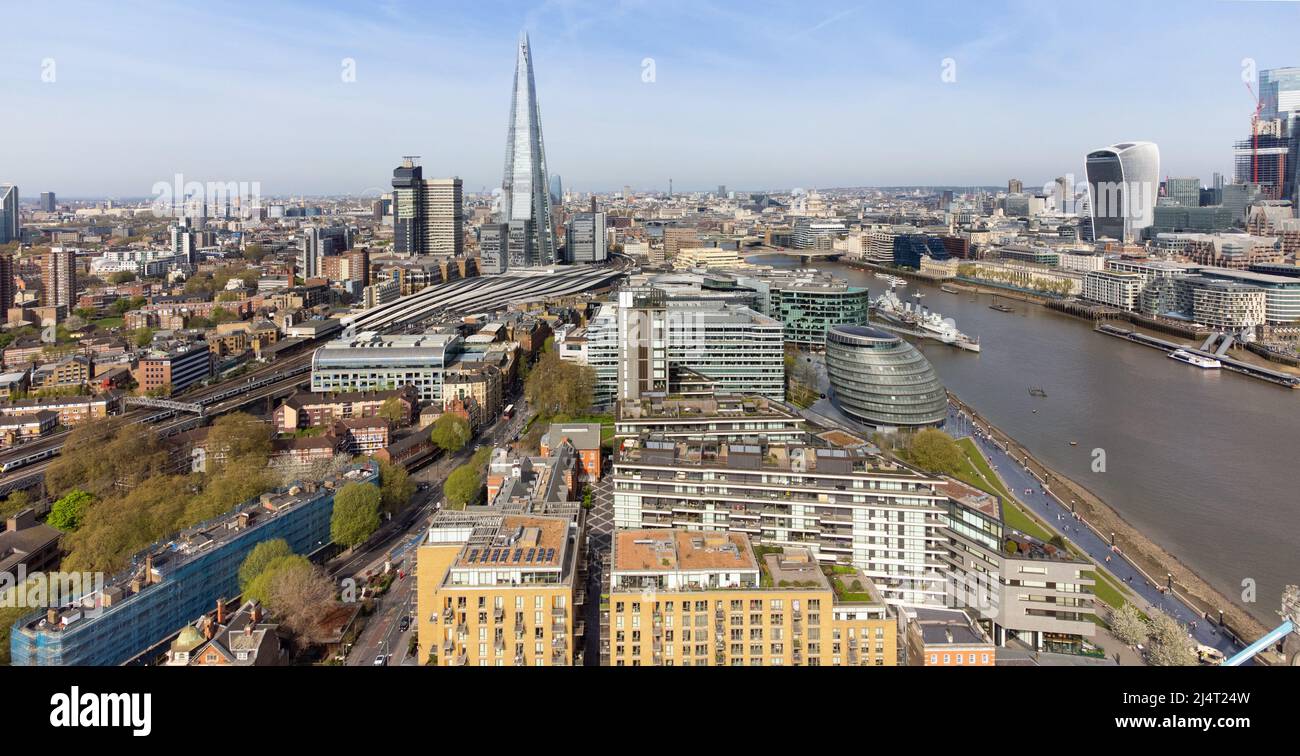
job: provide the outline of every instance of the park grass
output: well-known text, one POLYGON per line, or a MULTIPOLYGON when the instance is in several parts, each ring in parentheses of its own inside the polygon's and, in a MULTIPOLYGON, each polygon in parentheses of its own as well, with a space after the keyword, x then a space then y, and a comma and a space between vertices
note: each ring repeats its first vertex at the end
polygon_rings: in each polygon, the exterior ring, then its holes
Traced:
POLYGON ((962 466, 953 476, 965 483, 979 489, 999 496, 1002 501, 1003 519, 1007 526, 1045 542, 1051 541, 1054 534, 1044 527, 1032 516, 1020 509, 1008 490, 980 452, 972 439, 962 438, 956 442, 965 455, 962 466))
POLYGON ((90 322, 99 328, 106 329, 121 327, 124 323, 124 317, 107 317, 91 321, 90 322))
POLYGON ((1100 570, 1091 570, 1082 572, 1082 577, 1095 579, 1095 584, 1093 588, 1094 596, 1114 609, 1119 609, 1126 601, 1123 589, 1107 574, 1100 570))

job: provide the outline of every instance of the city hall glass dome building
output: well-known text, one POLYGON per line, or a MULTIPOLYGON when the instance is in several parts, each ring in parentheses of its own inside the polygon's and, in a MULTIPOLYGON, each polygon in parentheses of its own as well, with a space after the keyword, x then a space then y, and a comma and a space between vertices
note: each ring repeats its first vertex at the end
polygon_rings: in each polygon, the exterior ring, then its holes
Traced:
POLYGON ((945 417, 947 400, 945 389, 927 359, 912 345, 895 335, 873 327, 857 325, 836 325, 826 332, 825 360, 833 404, 847 415, 875 427, 915 428, 941 425, 945 417))

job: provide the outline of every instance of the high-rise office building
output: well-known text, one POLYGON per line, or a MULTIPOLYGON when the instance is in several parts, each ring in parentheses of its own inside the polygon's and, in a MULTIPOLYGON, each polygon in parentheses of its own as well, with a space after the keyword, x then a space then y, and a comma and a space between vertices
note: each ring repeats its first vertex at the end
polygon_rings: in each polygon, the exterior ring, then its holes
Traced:
POLYGON ((586 263, 603 262, 608 259, 607 244, 605 225, 605 214, 600 212, 585 212, 576 214, 568 224, 566 236, 567 259, 572 263, 586 263))
POLYGON ((463 192, 461 179, 457 177, 425 180, 424 193, 425 206, 424 215, 426 226, 426 254, 463 256, 463 192))
POLYGON ((1086 158, 1085 168, 1089 189, 1089 202, 1094 236, 1098 239, 1109 238, 1126 242, 1135 240, 1145 228, 1151 225, 1159 184, 1159 152, 1156 144, 1149 142, 1124 142, 1089 152, 1086 158))
POLYGON ((66 306, 69 311, 76 306, 77 298, 76 269, 76 250, 54 246, 42 259, 42 288, 41 301, 43 306, 66 306))
POLYGON ((519 251, 527 255, 521 266, 551 265, 556 259, 552 207, 530 47, 527 35, 522 34, 519 42, 507 139, 506 155, 502 189, 502 208, 500 221, 511 224, 511 237, 517 230, 528 233, 530 239, 528 243, 518 245, 519 251))
POLYGON ((1260 120, 1279 118, 1293 122, 1300 114, 1300 67, 1285 68, 1264 70, 1259 72, 1260 120))
POLYGON ((394 170, 392 182, 393 190, 392 209, 394 221, 394 251, 399 254, 415 256, 430 254, 456 256, 463 255, 463 193, 462 180, 456 177, 435 179, 425 179, 417 156, 405 156, 401 165, 394 170))
POLYGON ((42 192, 40 195, 40 201, 39 206, 41 211, 46 212, 55 212, 56 208, 56 197, 54 192, 42 192))
POLYGON ((412 255, 423 254, 425 249, 425 225, 423 221, 423 214, 425 207, 424 193, 425 187, 421 166, 417 165, 418 156, 408 156, 403 158, 402 164, 394 170, 392 182, 393 192, 392 208, 394 228, 394 251, 399 254, 412 255))
POLYGON ((1195 177, 1180 178, 1176 177, 1166 178, 1166 197, 1181 206, 1186 207, 1200 207, 1200 195, 1201 187, 1199 178, 1195 177))
POLYGON ((1023 182, 1019 179, 1009 179, 1007 191, 1008 194, 1018 194, 1023 193, 1023 182))
POLYGON ((16 185, 0 186, 0 244, 5 244, 20 239, 20 226, 18 205, 19 197, 19 191, 16 185))
POLYGON ((479 269, 482 274, 498 274, 503 273, 509 268, 508 248, 509 224, 488 222, 480 227, 479 238, 479 269))

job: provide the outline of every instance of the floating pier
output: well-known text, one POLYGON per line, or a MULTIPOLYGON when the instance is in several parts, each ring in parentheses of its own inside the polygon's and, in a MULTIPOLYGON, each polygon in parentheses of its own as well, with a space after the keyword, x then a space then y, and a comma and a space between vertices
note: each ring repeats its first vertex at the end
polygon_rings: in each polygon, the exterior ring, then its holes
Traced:
MULTIPOLYGON (((1181 349, 1187 352, 1210 359, 1218 360, 1222 365, 1222 369, 1228 370, 1293 389, 1300 388, 1300 377, 1287 373, 1255 365, 1217 353, 1206 351, 1107 323, 1097 325, 1095 330, 1101 333, 1167 352, 1181 349)), ((1213 340, 1207 340, 1207 346, 1213 346, 1213 340)))

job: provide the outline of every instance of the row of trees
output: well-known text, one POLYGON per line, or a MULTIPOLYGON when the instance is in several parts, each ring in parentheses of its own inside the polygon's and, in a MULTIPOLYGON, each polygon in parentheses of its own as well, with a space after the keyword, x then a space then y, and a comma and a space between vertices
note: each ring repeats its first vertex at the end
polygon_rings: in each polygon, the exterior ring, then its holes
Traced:
POLYGON ((1198 664, 1199 658, 1196 647, 1185 626, 1166 613, 1156 610, 1148 619, 1131 603, 1125 602, 1121 607, 1112 612, 1109 621, 1111 631, 1117 639, 1131 646, 1144 645, 1147 663, 1157 666, 1188 666, 1198 664))

